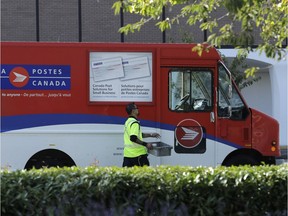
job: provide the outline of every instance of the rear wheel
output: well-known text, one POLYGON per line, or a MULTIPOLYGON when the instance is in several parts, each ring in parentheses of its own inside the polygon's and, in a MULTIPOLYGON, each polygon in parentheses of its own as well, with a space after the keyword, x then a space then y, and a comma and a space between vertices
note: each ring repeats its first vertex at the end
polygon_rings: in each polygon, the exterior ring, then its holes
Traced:
POLYGON ((35 154, 29 159, 24 168, 28 170, 34 168, 39 169, 43 167, 69 167, 77 165, 75 163, 71 157, 65 153, 59 150, 51 149, 45 149, 47 150, 43 150, 35 154))

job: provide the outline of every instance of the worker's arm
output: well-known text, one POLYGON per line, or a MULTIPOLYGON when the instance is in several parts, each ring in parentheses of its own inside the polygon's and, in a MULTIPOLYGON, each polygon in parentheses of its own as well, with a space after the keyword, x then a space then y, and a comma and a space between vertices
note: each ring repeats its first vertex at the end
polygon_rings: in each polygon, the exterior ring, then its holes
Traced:
POLYGON ((144 146, 148 148, 148 149, 152 149, 153 147, 151 143, 147 143, 143 141, 142 141, 139 139, 138 138, 136 135, 131 135, 130 138, 131 141, 144 146))

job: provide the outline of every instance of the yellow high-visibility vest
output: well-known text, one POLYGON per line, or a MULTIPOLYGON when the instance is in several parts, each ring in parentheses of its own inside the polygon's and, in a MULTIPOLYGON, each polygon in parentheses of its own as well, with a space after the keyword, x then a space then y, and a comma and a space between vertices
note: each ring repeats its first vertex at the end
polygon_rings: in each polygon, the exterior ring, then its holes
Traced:
POLYGON ((126 121, 125 123, 124 132, 124 157, 130 157, 128 158, 137 157, 141 155, 147 154, 147 149, 145 146, 135 143, 130 140, 130 136, 132 135, 136 135, 138 138, 138 139, 142 141, 143 140, 142 133, 140 126, 140 124, 137 120, 137 119, 133 117, 129 117, 126 121))

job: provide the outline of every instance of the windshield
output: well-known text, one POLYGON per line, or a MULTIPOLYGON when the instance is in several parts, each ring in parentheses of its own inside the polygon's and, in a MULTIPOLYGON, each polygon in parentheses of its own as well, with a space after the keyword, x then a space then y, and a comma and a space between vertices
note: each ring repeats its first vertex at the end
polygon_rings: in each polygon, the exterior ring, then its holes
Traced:
POLYGON ((234 84, 235 83, 231 83, 230 78, 230 74, 225 67, 221 64, 219 64, 218 69, 219 74, 218 77, 218 84, 219 82, 218 91, 218 116, 221 117, 229 117, 232 119, 238 119, 238 120, 246 118, 247 114, 248 114, 248 110, 241 98, 234 84), (233 96, 229 97, 229 85, 231 86, 232 84, 232 95, 233 96), (230 110, 232 111, 231 116, 230 115, 230 110))

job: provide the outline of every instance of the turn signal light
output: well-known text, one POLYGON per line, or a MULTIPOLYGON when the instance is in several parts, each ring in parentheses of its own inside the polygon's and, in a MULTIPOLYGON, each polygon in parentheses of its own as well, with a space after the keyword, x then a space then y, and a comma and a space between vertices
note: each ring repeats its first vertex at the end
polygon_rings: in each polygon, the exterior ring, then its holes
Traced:
POLYGON ((276 147, 275 147, 277 143, 276 141, 272 141, 271 146, 272 144, 271 150, 272 152, 276 151, 276 147))

